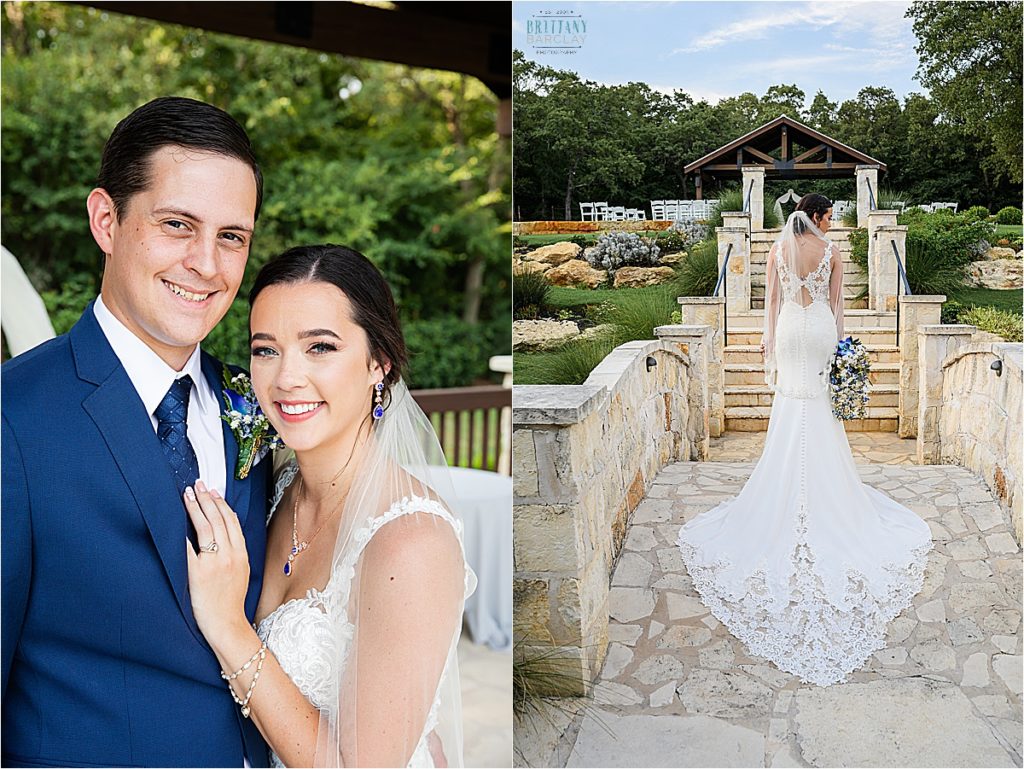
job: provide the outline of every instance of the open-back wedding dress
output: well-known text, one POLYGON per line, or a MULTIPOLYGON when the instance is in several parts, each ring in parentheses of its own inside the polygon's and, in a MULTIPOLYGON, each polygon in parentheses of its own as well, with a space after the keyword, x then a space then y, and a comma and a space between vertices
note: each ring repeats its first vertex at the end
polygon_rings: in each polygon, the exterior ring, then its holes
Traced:
POLYGON ((739 495, 696 517, 681 528, 677 542, 695 586, 708 608, 753 653, 806 681, 823 687, 843 680, 884 644, 886 624, 908 606, 921 587, 931 540, 928 525, 913 512, 860 480, 842 424, 832 413, 827 385, 831 362, 843 330, 842 265, 837 250, 802 212, 795 212, 769 255, 766 277, 765 320, 765 372, 774 397, 763 453, 739 495))

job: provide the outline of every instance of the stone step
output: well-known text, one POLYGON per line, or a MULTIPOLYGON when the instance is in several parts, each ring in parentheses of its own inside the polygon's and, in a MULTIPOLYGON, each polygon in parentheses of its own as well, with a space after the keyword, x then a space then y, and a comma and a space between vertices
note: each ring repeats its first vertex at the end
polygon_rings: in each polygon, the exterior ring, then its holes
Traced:
MULTIPOLYGON (((730 415, 730 409, 735 407, 771 406, 773 395, 766 384, 760 385, 736 385, 725 387, 725 399, 726 415, 730 415)), ((899 398, 899 388, 897 384, 869 384, 870 406, 897 407, 899 398)))
MULTIPOLYGON (((770 406, 757 406, 755 407, 732 407, 726 409, 725 422, 725 431, 754 432, 767 431, 770 414, 770 406)), ((896 432, 898 428, 898 408, 888 406, 872 406, 868 405, 866 419, 844 421, 844 428, 850 432, 896 432)))
MULTIPOLYGON (((845 313, 845 325, 851 328, 885 328, 891 330, 896 329, 896 311, 880 311, 866 308, 854 309, 846 308, 845 313)), ((731 326, 760 329, 763 325, 763 307, 743 312, 730 312, 728 320, 731 326)))
MULTIPOLYGON (((847 324, 845 330, 845 336, 851 336, 867 345, 885 345, 892 346, 896 345, 895 329, 876 327, 858 327, 847 324)), ((763 331, 761 326, 735 326, 730 322, 727 331, 726 348, 736 345, 759 345, 763 331)))
MULTIPOLYGON (((757 385, 764 384, 764 371, 762 363, 728 363, 724 363, 724 384, 726 388, 736 385, 757 385)), ((899 362, 881 362, 872 364, 868 377, 870 384, 898 384, 900 367, 899 362)))
MULTIPOLYGON (((760 363, 762 359, 759 344, 737 344, 724 347, 724 363, 760 363)), ((867 349, 871 363, 882 362, 899 362, 900 358, 899 348, 895 345, 875 344, 868 344, 867 349)))

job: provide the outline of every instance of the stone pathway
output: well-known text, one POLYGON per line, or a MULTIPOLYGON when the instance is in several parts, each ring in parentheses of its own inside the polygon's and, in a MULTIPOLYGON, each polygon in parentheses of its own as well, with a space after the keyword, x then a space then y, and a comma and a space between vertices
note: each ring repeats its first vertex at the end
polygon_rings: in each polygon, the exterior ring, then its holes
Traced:
MULTIPOLYGON (((911 465, 916 463, 916 439, 901 439, 896 432, 848 432, 847 437, 855 460, 858 464, 875 463, 898 465, 911 465)), ((710 451, 709 462, 756 462, 763 450, 766 432, 739 432, 731 431, 718 438, 710 438, 710 451)))
MULTIPOLYGON (((747 656, 741 644, 709 613, 697 596, 674 542, 680 525, 738 492, 754 467, 752 462, 677 463, 664 468, 637 509, 612 580, 608 655, 591 705, 578 720, 578 737, 558 751, 570 766, 766 766, 890 766, 943 767, 1022 766, 1021 557, 1004 514, 980 479, 961 467, 895 464, 906 451, 897 437, 887 449, 852 439, 861 462, 880 451, 895 455, 883 464, 859 464, 861 479, 906 504, 929 523, 935 542, 920 595, 889 627, 887 648, 876 653, 843 684, 822 688, 803 683, 760 658, 747 656)), ((743 447, 727 440, 718 442, 719 457, 743 447)))

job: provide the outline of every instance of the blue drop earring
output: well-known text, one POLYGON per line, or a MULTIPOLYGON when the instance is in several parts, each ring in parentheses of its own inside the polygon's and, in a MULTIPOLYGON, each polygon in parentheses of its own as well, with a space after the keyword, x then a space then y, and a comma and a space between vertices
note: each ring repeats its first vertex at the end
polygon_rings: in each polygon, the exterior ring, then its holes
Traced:
POLYGON ((382 403, 382 393, 384 389, 384 385, 383 382, 378 382, 375 386, 376 395, 375 396, 376 403, 372 412, 374 420, 380 420, 384 414, 384 409, 382 403))

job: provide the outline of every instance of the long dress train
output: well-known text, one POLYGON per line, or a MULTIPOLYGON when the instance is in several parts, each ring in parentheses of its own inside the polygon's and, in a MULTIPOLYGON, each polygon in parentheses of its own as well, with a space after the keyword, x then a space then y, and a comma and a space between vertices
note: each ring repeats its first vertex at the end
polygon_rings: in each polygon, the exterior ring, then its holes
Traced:
POLYGON ((911 510, 860 481, 842 423, 832 415, 826 378, 842 327, 842 280, 832 274, 832 263, 842 268, 832 244, 826 241, 819 265, 800 278, 784 258, 770 259, 765 308, 777 367, 774 398, 763 453, 740 495, 696 517, 681 528, 677 542, 695 586, 708 608, 753 653, 806 681, 823 686, 842 681, 883 645, 886 625, 905 608, 920 589, 931 540, 927 524, 911 510))

